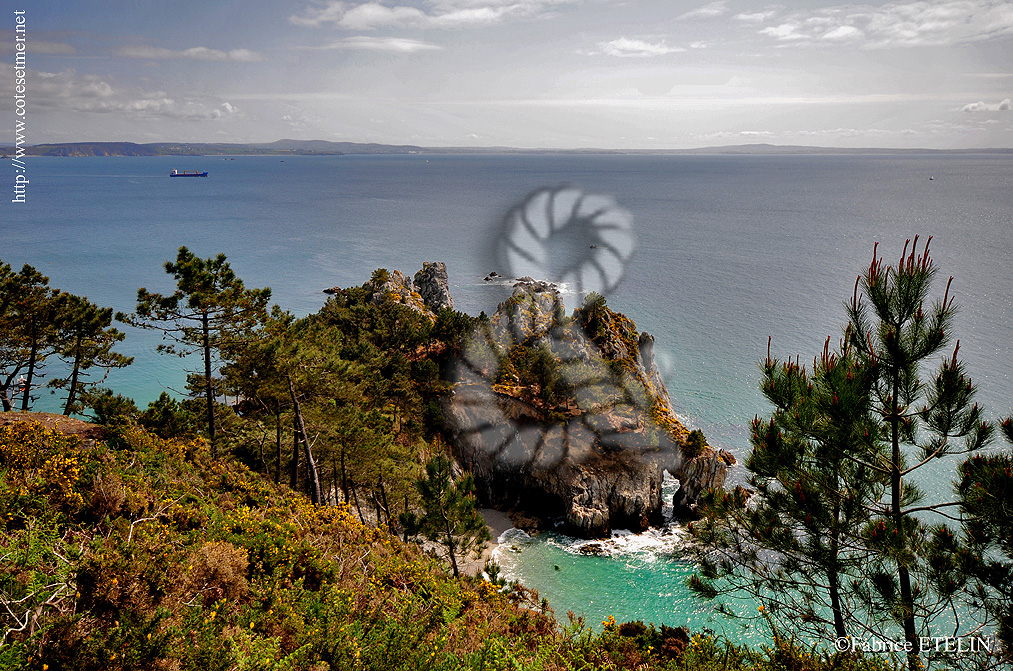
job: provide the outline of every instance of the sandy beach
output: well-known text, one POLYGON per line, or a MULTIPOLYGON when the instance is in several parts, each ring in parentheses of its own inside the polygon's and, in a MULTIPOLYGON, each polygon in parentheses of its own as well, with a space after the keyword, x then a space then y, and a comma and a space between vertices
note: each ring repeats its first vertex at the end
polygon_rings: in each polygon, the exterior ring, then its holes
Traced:
POLYGON ((460 562, 460 569, 463 574, 475 575, 482 571, 485 565, 498 545, 497 540, 505 531, 515 526, 505 513, 494 509, 482 508, 478 510, 486 522, 492 540, 488 544, 485 550, 478 556, 472 556, 460 562))

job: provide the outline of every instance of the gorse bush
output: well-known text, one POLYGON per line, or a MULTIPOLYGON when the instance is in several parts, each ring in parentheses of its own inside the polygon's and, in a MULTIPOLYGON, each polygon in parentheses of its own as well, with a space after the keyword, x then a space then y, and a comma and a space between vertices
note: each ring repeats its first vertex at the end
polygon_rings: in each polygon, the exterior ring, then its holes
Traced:
MULTIPOLYGON (((66 436, 58 431, 44 427, 40 422, 16 423, 0 426, 0 468, 4 469, 8 488, 19 497, 27 497, 32 492, 44 494, 52 505, 63 508, 76 508, 83 503, 82 495, 73 488, 81 474, 78 448, 81 441, 75 436, 66 436)), ((8 500, 8 516, 18 507, 8 500)))
MULTIPOLYGON (((273 484, 235 462, 212 460, 206 440, 162 438, 130 425, 116 430, 108 443, 84 449, 78 439, 33 423, 3 428, 0 498, 7 513, 0 520, 0 652, 0 667, 6 670, 235 669, 441 669, 508 670, 721 668, 726 670, 787 668, 779 660, 670 628, 614 622, 597 635, 579 617, 562 627, 538 592, 467 576, 455 580, 446 565, 386 530, 363 524, 345 505, 314 507, 305 496, 273 484), (47 488, 39 484, 53 476, 45 465, 71 463, 76 466, 56 469, 65 476, 47 488)), ((796 654, 807 663, 792 668, 874 668, 836 664, 803 651, 796 654)))

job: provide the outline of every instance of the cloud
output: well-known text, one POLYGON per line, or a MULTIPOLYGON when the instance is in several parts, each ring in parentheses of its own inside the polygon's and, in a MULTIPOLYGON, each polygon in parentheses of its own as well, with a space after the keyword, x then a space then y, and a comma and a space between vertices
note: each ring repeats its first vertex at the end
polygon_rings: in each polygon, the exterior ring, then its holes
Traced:
POLYGON ((243 117, 242 111, 227 101, 204 99, 177 100, 163 91, 146 92, 137 90, 121 90, 96 75, 77 75, 72 69, 58 73, 32 72, 32 104, 36 109, 86 113, 119 114, 141 119, 171 119, 195 121, 223 120, 243 117))
POLYGON ((1006 98, 998 103, 991 104, 980 101, 965 105, 959 110, 965 112, 985 112, 1008 111, 1013 111, 1013 103, 1010 98, 1006 98))
POLYGON ((358 30, 367 30, 379 27, 415 24, 425 20, 426 16, 424 12, 412 7, 386 7, 377 3, 366 3, 349 9, 341 18, 340 23, 342 27, 358 30))
POLYGON ((443 48, 438 45, 414 39, 389 37, 385 38, 366 36, 357 36, 344 39, 322 47, 312 47, 308 49, 327 50, 365 50, 395 53, 412 53, 431 50, 439 50, 443 48))
POLYGON ((703 19, 719 17, 728 12, 726 0, 718 0, 685 13, 677 17, 679 19, 703 19))
POLYGON ((663 43, 653 43, 642 40, 623 37, 599 44, 600 51, 593 53, 602 53, 610 56, 623 57, 650 57, 686 51, 684 48, 667 46, 663 43))
POLYGON ((115 54, 123 57, 144 59, 163 60, 179 59, 213 61, 248 62, 259 61, 263 58, 255 52, 248 49, 235 49, 228 52, 204 47, 195 47, 184 50, 172 50, 164 48, 145 46, 128 46, 117 50, 115 54))
POLYGON ((72 45, 64 43, 40 41, 34 40, 30 42, 30 49, 32 53, 51 54, 72 54, 77 53, 77 49, 72 45))
POLYGON ((985 40, 1013 33, 1013 2, 1002 0, 907 0, 878 6, 868 5, 840 5, 809 11, 793 12, 778 24, 765 27, 758 32, 786 44, 808 45, 817 44, 856 43, 872 48, 927 46, 940 46, 985 40))
POLYGON ((776 15, 776 11, 768 11, 749 13, 740 13, 733 16, 732 18, 736 20, 748 22, 760 22, 768 20, 776 15))
POLYGON ((288 18, 294 24, 307 27, 322 27, 328 25, 333 27, 355 30, 368 30, 387 27, 452 28, 496 24, 512 18, 530 18, 544 16, 555 6, 576 3, 582 0, 427 0, 428 11, 416 7, 401 5, 388 6, 375 1, 350 3, 339 0, 329 0, 307 7, 301 15, 293 15, 288 18))

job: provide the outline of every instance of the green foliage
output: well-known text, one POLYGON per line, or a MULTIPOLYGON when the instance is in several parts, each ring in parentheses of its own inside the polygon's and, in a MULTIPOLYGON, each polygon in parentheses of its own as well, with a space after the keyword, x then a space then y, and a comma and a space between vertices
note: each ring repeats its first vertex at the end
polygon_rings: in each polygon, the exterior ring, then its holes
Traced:
MULTIPOLYGON (((997 636, 1003 646, 1006 661, 1013 664, 1013 536, 1010 532, 1013 527, 1013 455, 1007 452, 975 456, 961 463, 957 485, 963 514, 963 528, 966 548, 961 556, 964 564, 961 568, 972 575, 976 584, 976 595, 997 624, 997 636)), ((1007 418, 1002 424, 1002 430, 1008 442, 1013 444, 1013 418, 1007 418)))
POLYGON ((165 271, 175 279, 176 289, 172 294, 153 293, 142 287, 138 290, 136 312, 129 315, 117 314, 117 319, 134 326, 161 331, 170 344, 159 345, 158 351, 183 357, 198 352, 203 360, 203 370, 195 373, 204 392, 208 436, 211 441, 212 451, 216 451, 215 383, 213 378, 214 358, 223 348, 244 337, 245 333, 266 318, 267 303, 270 298, 270 289, 247 289, 231 269, 224 254, 202 260, 184 247, 179 247, 176 262, 166 262, 165 271))
MULTIPOLYGON (((875 557, 869 568, 871 588, 865 594, 866 607, 883 615, 898 626, 912 649, 918 650, 918 637, 940 613, 946 611, 954 585, 933 575, 932 565, 949 559, 929 555, 933 547, 924 542, 934 534, 919 513, 940 509, 941 505, 919 506, 923 494, 910 482, 910 474, 933 459, 976 451, 989 441, 993 428, 983 420, 980 408, 973 403, 974 387, 957 357, 959 342, 928 383, 922 380, 922 366, 949 342, 955 310, 948 283, 942 298, 929 304, 931 283, 937 271, 928 252, 930 238, 920 255, 917 238, 906 244, 897 267, 886 265, 874 251, 873 261, 856 284, 855 295, 847 307, 849 321, 845 335, 861 365, 872 371, 871 415, 880 417, 886 446, 884 463, 867 457, 861 460, 871 471, 878 471, 890 480, 887 492, 874 510, 879 519, 871 521, 864 541, 875 557)), ((916 652, 908 657, 909 671, 917 671, 921 661, 916 652)))
POLYGON ((408 511, 402 515, 401 520, 409 536, 421 535, 431 541, 437 541, 445 547, 453 569, 454 576, 459 577, 458 557, 464 558, 473 552, 481 552, 490 538, 488 530, 483 519, 476 508, 473 478, 469 473, 456 480, 452 479, 449 459, 439 455, 432 458, 426 465, 426 478, 417 482, 423 511, 420 516, 408 511))
POLYGON ((688 434, 685 445, 683 447, 683 453, 687 458, 691 459, 700 455, 707 446, 706 438, 701 430, 695 429, 688 434))
POLYGON ((157 399, 149 404, 148 408, 137 417, 137 422, 143 427, 163 438, 172 438, 195 437, 198 432, 198 417, 183 404, 176 400, 166 392, 162 392, 157 399))
POLYGON ((131 364, 134 359, 113 351, 113 347, 124 339, 124 334, 111 326, 113 309, 100 307, 85 298, 62 293, 55 318, 57 353, 70 367, 70 373, 68 377, 51 379, 49 387, 67 390, 63 413, 68 416, 73 412, 80 412, 83 407, 78 397, 81 393, 102 383, 112 368, 121 368, 131 364), (100 379, 90 379, 90 371, 95 368, 104 370, 100 379))
MULTIPOLYGON (((601 635, 590 631, 579 617, 562 628, 538 594, 517 585, 511 590, 475 577, 452 578, 445 566, 384 529, 362 524, 346 506, 313 507, 306 498, 274 485, 232 461, 212 460, 205 441, 162 438, 130 424, 117 429, 117 450, 101 444, 81 451, 75 440, 34 424, 5 429, 14 437, 0 441, 6 461, 0 466, 0 509, 13 512, 0 520, 0 597, 12 612, 0 616, 5 636, 0 655, 4 670, 70 669, 90 671, 144 668, 187 669, 438 669, 507 670, 622 669, 667 670, 691 668, 764 671, 787 668, 815 670, 883 668, 857 658, 826 657, 805 650, 760 654, 712 638, 636 623, 608 626, 601 635), (10 478, 16 460, 75 453, 80 473, 67 491, 80 496, 79 505, 55 507, 43 487, 24 487, 10 478)), ((445 463, 430 472, 434 493, 451 489, 445 463)))
POLYGON ((15 273, 8 264, 0 262, 0 368, 0 409, 11 412, 17 400, 16 396, 21 395, 20 410, 28 411, 33 399, 32 392, 39 386, 36 380, 46 359, 54 350, 56 338, 56 317, 61 299, 60 291, 48 287, 49 279, 27 263, 15 273))
POLYGON ((115 393, 111 389, 98 387, 80 392, 79 398, 82 409, 90 409, 92 413, 91 418, 95 423, 106 426, 116 426, 131 422, 138 415, 138 409, 132 399, 115 393))
POLYGON ((710 494, 701 506, 702 518, 691 530, 700 543, 701 573, 690 583, 695 592, 710 599, 742 590, 767 607, 763 617, 771 618, 782 631, 823 642, 867 631, 869 614, 858 606, 850 578, 863 574, 870 552, 861 546, 859 534, 870 518, 869 507, 878 500, 886 483, 882 475, 855 462, 856 454, 873 461, 878 447, 878 423, 869 415, 872 374, 860 365, 846 344, 840 352, 830 352, 828 339, 822 355, 814 359, 811 373, 794 361, 781 362, 769 356, 763 364, 762 392, 775 408, 771 417, 753 421, 751 440, 753 448, 746 461, 750 485, 756 488, 757 499, 747 505, 744 492, 710 494))

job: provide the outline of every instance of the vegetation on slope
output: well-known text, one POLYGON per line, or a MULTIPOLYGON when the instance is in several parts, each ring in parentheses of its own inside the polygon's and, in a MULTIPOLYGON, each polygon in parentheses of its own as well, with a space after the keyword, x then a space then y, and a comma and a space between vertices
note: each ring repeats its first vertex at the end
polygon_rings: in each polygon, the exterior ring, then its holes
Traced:
POLYGON ((499 669, 868 668, 859 658, 810 655, 783 641, 769 651, 750 652, 704 636, 688 637, 682 630, 606 622, 603 634, 592 633, 580 617, 562 627, 536 592, 472 577, 452 578, 444 564, 381 528, 362 524, 344 505, 313 507, 305 496, 273 484, 233 460, 212 461, 205 439, 160 438, 135 426, 120 426, 104 442, 83 440, 30 421, 0 427, 0 596, 3 600, 0 668, 9 669, 331 669, 499 669))

